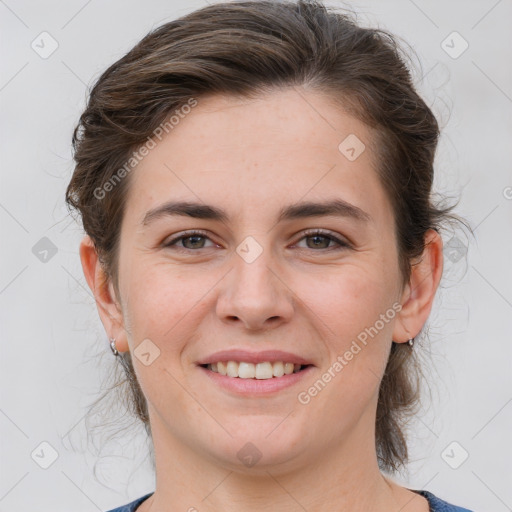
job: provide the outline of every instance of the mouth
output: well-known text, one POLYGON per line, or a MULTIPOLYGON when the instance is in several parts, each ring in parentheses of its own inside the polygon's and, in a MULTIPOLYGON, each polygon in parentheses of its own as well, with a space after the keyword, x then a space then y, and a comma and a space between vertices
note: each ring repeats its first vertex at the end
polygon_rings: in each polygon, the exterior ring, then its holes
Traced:
POLYGON ((206 356, 195 363, 200 372, 217 388, 222 390, 233 396, 246 397, 278 396, 275 394, 310 379, 309 375, 316 370, 313 358, 308 359, 295 353, 281 350, 265 350, 257 352, 234 348, 229 350, 221 350, 206 356))
POLYGON ((299 373, 304 371, 308 368, 314 366, 311 364, 299 364, 281 361, 256 363, 231 361, 218 361, 218 362, 197 365, 203 368, 217 374, 237 379, 258 380, 263 380, 278 379, 284 376, 299 373))
POLYGON ((305 381, 314 370, 315 365, 311 364, 287 363, 276 361, 271 362, 249 363, 243 361, 239 362, 231 361, 219 361, 215 363, 201 363, 196 366, 205 377, 209 379, 208 382, 232 396, 247 398, 255 398, 279 396, 279 393, 298 385, 302 382, 302 386, 306 386, 305 381))

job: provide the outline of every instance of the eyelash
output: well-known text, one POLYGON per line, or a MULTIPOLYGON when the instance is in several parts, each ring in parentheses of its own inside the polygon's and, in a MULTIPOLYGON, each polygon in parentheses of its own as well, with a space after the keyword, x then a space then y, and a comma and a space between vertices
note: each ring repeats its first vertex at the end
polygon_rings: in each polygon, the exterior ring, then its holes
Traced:
MULTIPOLYGON (((336 243, 340 247, 322 249, 323 251, 340 250, 350 248, 350 245, 346 242, 341 240, 329 232, 319 229, 313 229, 304 231, 303 235, 296 243, 300 242, 305 238, 316 236, 320 236, 336 243)), ((163 245, 164 248, 171 248, 172 246, 176 246, 177 242, 195 236, 200 236, 209 239, 207 233, 197 230, 192 230, 184 233, 179 236, 172 239, 163 245)), ((189 249, 184 247, 180 247, 176 250, 197 252, 199 250, 205 248, 195 249, 189 249)), ((316 249, 305 248, 310 250, 318 252, 316 249)))

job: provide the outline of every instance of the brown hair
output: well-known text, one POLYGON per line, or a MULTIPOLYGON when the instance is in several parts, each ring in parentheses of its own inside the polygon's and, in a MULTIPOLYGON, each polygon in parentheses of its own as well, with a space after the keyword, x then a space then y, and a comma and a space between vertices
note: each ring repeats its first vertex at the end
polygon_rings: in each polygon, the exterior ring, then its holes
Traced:
MULTIPOLYGON (((118 292, 117 259, 120 229, 130 178, 121 179, 103 198, 96 191, 103 187, 170 114, 179 110, 192 98, 218 93, 243 97, 254 97, 277 88, 301 86, 326 94, 345 110, 364 122, 376 136, 371 142, 379 176, 393 206, 400 267, 404 284, 408 282, 413 261, 424 252, 424 236, 429 228, 438 230, 446 220, 462 220, 450 211, 457 205, 441 208, 432 202, 433 162, 439 134, 436 118, 414 88, 404 54, 395 37, 383 30, 360 27, 349 14, 337 12, 316 1, 300 0, 296 2, 248 1, 213 4, 163 25, 148 34, 130 51, 102 74, 90 92, 88 103, 73 134, 73 144, 76 167, 66 192, 66 203, 80 211, 84 229, 93 241, 105 271, 118 292)), ((404 426, 418 404, 421 367, 407 344, 393 343, 379 393, 376 422, 376 445, 380 469, 396 472, 409 459, 404 426)), ((144 424, 151 437, 146 401, 137 381, 129 351, 119 356, 125 371, 132 411, 144 424)))

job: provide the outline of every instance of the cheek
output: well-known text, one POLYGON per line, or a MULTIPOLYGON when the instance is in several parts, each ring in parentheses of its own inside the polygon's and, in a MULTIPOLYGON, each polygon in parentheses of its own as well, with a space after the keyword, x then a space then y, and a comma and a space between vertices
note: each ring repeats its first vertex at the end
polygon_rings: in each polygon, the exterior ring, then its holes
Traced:
POLYGON ((309 311, 314 313, 313 318, 321 319, 324 329, 340 338, 340 342, 351 336, 355 336, 365 328, 372 325, 384 314, 391 308, 394 291, 391 286, 391 281, 386 282, 382 271, 377 268, 366 265, 345 265, 334 271, 330 271, 321 276, 315 276, 297 280, 293 286, 302 302, 306 304, 305 315, 309 311))
POLYGON ((360 404, 364 403, 375 393, 387 362, 396 310, 392 308, 393 300, 393 292, 374 269, 351 266, 335 276, 331 274, 328 279, 304 282, 301 289, 307 307, 305 311, 311 311, 315 314, 306 313, 314 324, 315 330, 321 339, 328 357, 322 369, 322 373, 328 373, 323 380, 329 380, 329 390, 325 395, 325 400, 329 395, 340 408, 358 407, 353 401, 356 397, 360 404))
POLYGON ((175 269, 168 265, 151 264, 151 266, 141 266, 126 273, 126 282, 125 293, 128 298, 127 311, 133 330, 134 341, 136 346, 144 338, 155 338, 160 346, 165 340, 180 339, 178 334, 187 324, 187 320, 197 315, 201 310, 202 304, 200 299, 207 292, 209 279, 205 280, 199 273, 195 274, 190 273, 185 277, 178 274, 175 269))
POLYGON ((147 399, 157 410, 165 410, 173 403, 180 403, 184 411, 189 407, 195 407, 182 387, 175 380, 182 380, 181 354, 186 346, 194 343, 193 338, 198 323, 197 318, 205 312, 200 298, 206 293, 204 276, 196 275, 178 276, 175 267, 151 263, 151 265, 142 264, 129 270, 124 277, 125 288, 124 292, 128 298, 124 316, 129 319, 132 330, 130 334, 130 350, 134 353, 133 362, 138 380, 147 399), (149 365, 136 356, 142 352, 138 345, 151 355, 149 365), (145 341, 150 340, 154 345, 145 341))

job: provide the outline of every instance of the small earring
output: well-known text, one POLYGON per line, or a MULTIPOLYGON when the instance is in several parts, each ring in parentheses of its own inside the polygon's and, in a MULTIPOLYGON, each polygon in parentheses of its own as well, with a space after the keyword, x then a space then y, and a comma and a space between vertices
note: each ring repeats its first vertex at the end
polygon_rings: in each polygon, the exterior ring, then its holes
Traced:
POLYGON ((115 338, 111 338, 110 341, 110 346, 112 351, 115 356, 118 356, 119 353, 116 347, 115 342, 116 341, 115 338))
POLYGON ((414 338, 410 339, 408 341, 409 346, 413 347, 414 343, 414 338))

